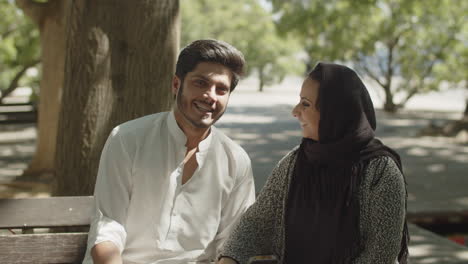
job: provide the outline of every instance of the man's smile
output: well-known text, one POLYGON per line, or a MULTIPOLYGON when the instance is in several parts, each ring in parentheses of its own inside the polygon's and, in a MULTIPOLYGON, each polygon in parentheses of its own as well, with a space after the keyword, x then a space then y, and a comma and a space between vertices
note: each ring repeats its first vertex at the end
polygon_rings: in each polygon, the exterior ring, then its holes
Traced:
POLYGON ((211 113, 215 110, 214 109, 206 104, 195 101, 194 103, 193 103, 197 110, 198 110, 203 113, 211 113))

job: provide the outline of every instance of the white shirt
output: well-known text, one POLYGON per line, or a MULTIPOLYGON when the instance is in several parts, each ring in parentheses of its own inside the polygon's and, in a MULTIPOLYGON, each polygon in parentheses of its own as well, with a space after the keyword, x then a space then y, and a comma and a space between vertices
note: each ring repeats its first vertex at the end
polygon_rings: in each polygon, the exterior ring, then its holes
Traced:
POLYGON ((197 261, 204 263, 215 258, 218 250, 239 218, 254 201, 255 197, 254 184, 250 160, 245 151, 212 125, 210 134, 199 145, 199 150, 196 154, 198 167, 191 178, 182 186, 183 161, 186 153, 186 137, 177 124, 172 111, 147 116, 127 122, 114 128, 106 143, 101 156, 95 190, 95 214, 92 219, 85 259, 83 263, 91 263, 90 250, 95 244, 106 241, 112 241, 121 251, 124 263, 142 263, 175 264, 197 261))

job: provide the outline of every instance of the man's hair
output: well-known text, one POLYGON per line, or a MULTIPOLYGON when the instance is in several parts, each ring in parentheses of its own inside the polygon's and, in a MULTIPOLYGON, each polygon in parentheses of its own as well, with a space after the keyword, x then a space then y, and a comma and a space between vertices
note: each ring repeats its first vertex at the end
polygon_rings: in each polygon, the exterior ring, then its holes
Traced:
POLYGON ((245 62, 243 54, 233 46, 225 42, 211 39, 206 39, 202 40, 197 40, 188 45, 180 52, 176 66, 176 76, 183 82, 186 74, 194 70, 198 63, 203 62, 209 62, 218 63, 230 69, 232 73, 232 78, 230 90, 232 92, 236 87, 240 77, 242 75, 245 62))

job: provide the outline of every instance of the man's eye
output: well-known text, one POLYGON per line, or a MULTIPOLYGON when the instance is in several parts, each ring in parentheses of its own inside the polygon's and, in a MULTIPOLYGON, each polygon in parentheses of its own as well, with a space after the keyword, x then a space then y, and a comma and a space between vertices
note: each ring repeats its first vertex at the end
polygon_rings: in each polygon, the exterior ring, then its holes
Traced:
POLYGON ((229 91, 229 89, 225 87, 218 87, 218 90, 221 92, 225 93, 229 91))
POLYGON ((305 102, 302 102, 302 104, 304 107, 308 107, 311 105, 305 102))
POLYGON ((196 84, 200 86, 204 86, 206 82, 203 80, 196 80, 195 83, 196 84))

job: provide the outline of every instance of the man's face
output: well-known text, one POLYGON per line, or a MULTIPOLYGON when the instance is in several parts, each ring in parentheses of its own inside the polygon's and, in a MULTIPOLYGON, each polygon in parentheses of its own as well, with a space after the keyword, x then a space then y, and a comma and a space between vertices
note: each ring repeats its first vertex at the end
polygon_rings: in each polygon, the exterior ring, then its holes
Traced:
POLYGON ((217 63, 207 62, 201 62, 196 66, 194 70, 186 74, 183 83, 176 75, 173 80, 172 90, 176 97, 176 107, 175 112, 176 118, 182 127, 203 128, 208 128, 216 122, 224 113, 226 109, 230 93, 230 87, 232 79, 232 74, 229 68, 217 63))

